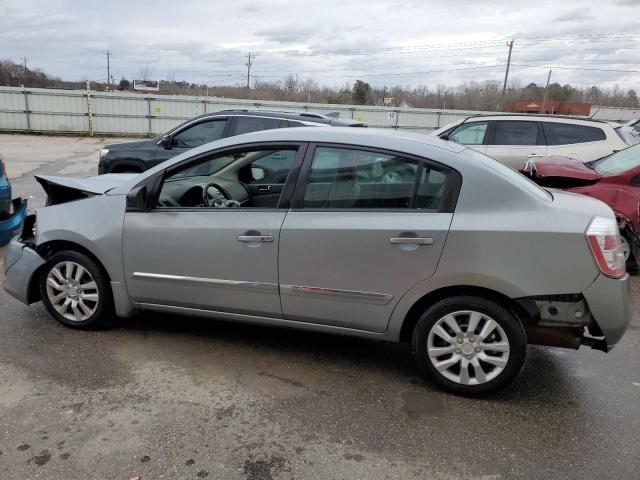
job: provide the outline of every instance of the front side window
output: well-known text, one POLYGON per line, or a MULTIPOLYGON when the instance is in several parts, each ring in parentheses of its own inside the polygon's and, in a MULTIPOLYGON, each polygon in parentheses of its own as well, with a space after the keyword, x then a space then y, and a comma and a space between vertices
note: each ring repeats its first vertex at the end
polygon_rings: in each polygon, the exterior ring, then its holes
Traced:
POLYGON ((504 121, 500 120, 495 122, 495 131, 493 145, 538 145, 538 127, 537 122, 525 121, 504 121))
POLYGON ((173 136, 173 145, 179 148, 193 148, 204 144, 210 142, 221 139, 223 134, 225 124, 225 120, 213 120, 199 123, 183 130, 173 136))
POLYGON ((483 145, 488 126, 488 122, 474 122, 472 123, 465 123, 457 127, 449 136, 450 140, 463 145, 483 145))
MULTIPOLYGON (((279 200, 278 194, 269 198, 269 202, 257 201, 252 191, 246 187, 242 176, 247 173, 257 175, 256 169, 267 171, 267 175, 277 172, 282 184, 285 183, 298 149, 292 147, 287 149, 269 148, 261 148, 237 151, 211 156, 172 172, 163 181, 157 203, 157 208, 236 208, 240 207, 263 208, 275 208, 279 200), (268 170, 264 165, 274 166, 276 162, 282 162, 277 170, 268 170)), ((265 178, 261 177, 256 183, 265 183, 265 178)))
POLYGON ((588 126, 563 123, 543 122, 543 126, 548 145, 562 145, 582 143, 605 140, 606 136, 604 132, 601 128, 588 126))
POLYGON ((344 148, 318 147, 315 152, 303 199, 303 208, 318 209, 418 209, 441 211, 446 200, 451 172, 443 167, 432 166, 398 156, 363 150, 344 148))
POLYGON ((264 117, 252 117, 238 116, 235 121, 235 125, 233 129, 232 135, 239 135, 252 132, 272 129, 288 127, 288 122, 289 121, 264 117))

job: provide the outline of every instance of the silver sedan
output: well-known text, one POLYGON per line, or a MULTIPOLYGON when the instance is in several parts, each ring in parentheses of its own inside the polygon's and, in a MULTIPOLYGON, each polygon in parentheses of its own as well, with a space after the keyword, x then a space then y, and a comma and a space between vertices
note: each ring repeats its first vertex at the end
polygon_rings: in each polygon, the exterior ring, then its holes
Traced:
POLYGON ((484 155, 454 143, 425 136, 369 129, 303 128, 259 132, 210 143, 176 157, 140 175, 107 175, 79 180, 56 177, 37 177, 48 194, 48 206, 26 219, 22 234, 7 249, 5 290, 26 304, 42 301, 55 319, 71 328, 97 328, 116 316, 129 317, 142 309, 356 336, 395 342, 411 342, 414 359, 421 370, 443 388, 462 395, 480 395, 506 386, 518 375, 524 363, 527 343, 576 348, 584 345, 607 352, 618 342, 630 322, 629 287, 615 216, 609 207, 595 199, 539 188, 524 177, 484 155))

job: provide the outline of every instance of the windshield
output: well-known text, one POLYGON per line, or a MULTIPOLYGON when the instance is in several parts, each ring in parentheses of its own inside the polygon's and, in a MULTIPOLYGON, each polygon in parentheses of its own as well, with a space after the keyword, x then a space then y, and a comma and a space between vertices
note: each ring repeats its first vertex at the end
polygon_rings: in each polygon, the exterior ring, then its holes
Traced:
POLYGON ((604 175, 617 175, 640 166, 640 144, 625 149, 602 158, 592 164, 592 168, 598 173, 604 175))

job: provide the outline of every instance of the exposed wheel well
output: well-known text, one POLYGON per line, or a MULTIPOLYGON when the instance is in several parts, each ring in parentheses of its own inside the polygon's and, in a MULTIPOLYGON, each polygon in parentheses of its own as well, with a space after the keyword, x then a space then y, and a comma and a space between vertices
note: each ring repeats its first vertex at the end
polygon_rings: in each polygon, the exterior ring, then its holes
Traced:
POLYGON ((400 342, 406 342, 411 341, 414 327, 423 312, 431 305, 443 299, 455 296, 466 295, 476 296, 492 300, 511 311, 523 324, 525 319, 530 316, 523 307, 515 301, 500 293, 489 289, 473 286, 453 286, 439 289, 429 293, 418 300, 411 308, 407 314, 403 323, 400 333, 400 342))
MULTIPOLYGON (((45 260, 47 259, 57 252, 65 250, 71 250, 85 255, 92 259, 104 273, 109 280, 110 276, 100 260, 91 252, 81 245, 74 242, 59 240, 55 240, 39 245, 37 248, 38 253, 40 253, 45 260)), ((41 299, 38 286, 38 282, 44 266, 43 264, 39 269, 35 271, 30 280, 28 291, 28 300, 29 304, 33 303, 41 299)))

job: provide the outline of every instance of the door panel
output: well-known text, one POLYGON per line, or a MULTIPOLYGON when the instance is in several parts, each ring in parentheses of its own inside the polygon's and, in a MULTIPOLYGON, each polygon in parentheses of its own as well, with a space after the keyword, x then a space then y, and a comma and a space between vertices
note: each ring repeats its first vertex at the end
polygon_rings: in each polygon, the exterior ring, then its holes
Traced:
POLYGON ((282 317, 278 288, 278 268, 277 263, 279 232, 286 213, 282 210, 203 209, 199 210, 135 212, 125 213, 123 244, 127 288, 132 298, 138 302, 180 306, 277 317, 282 317))
POLYGON ((385 331, 392 311, 399 300, 411 287, 434 274, 443 248, 452 217, 451 213, 359 211, 335 211, 290 211, 286 218, 280 235, 280 282, 283 313, 286 319, 319 323, 377 332, 385 331))

